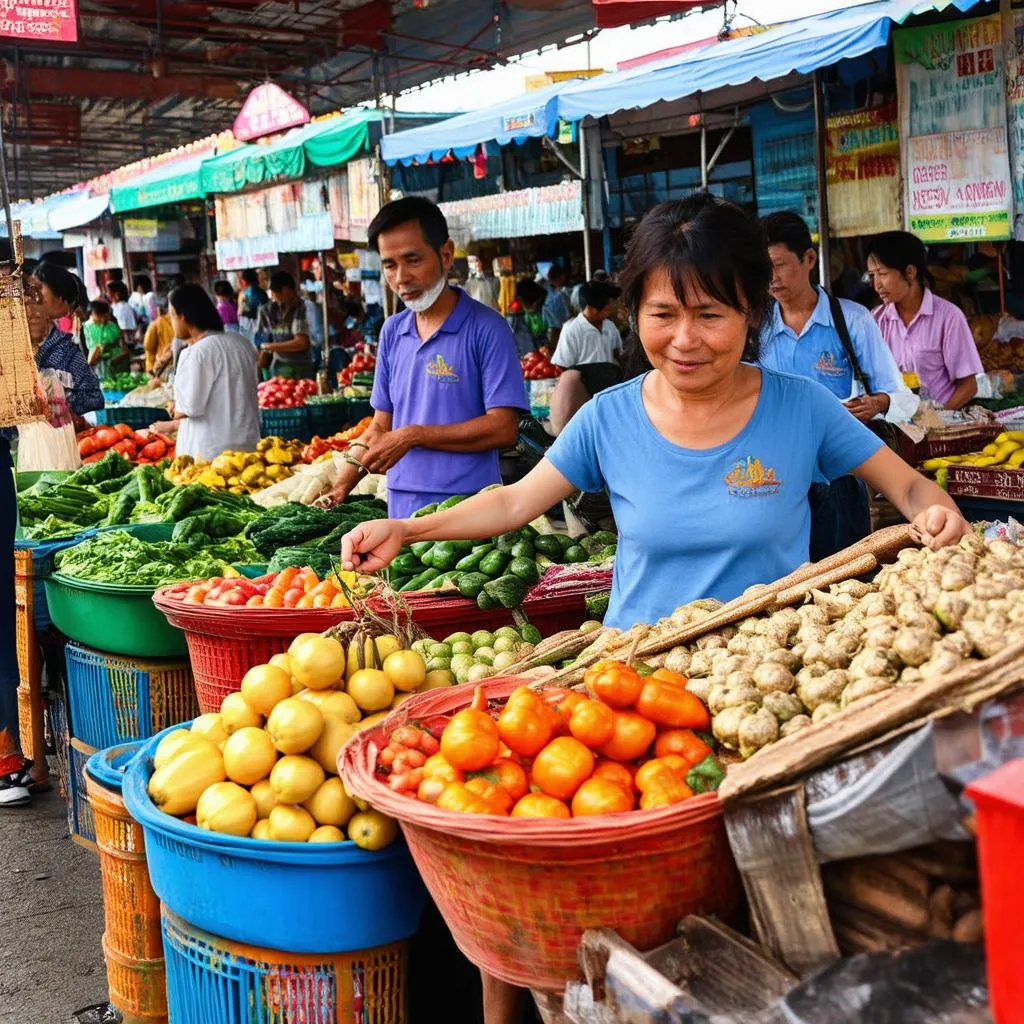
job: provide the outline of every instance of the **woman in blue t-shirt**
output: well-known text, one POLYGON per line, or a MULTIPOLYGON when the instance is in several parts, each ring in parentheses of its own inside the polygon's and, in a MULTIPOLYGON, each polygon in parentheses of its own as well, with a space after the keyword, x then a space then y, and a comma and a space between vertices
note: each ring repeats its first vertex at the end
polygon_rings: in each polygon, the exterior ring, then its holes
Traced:
MULTIPOLYGON (((817 382, 756 367, 756 346, 768 299, 770 264, 756 222, 737 206, 704 193, 654 207, 634 232, 620 277, 623 297, 652 370, 600 393, 573 418, 543 460, 525 479, 511 486, 474 497, 445 512, 410 520, 366 522, 343 540, 344 568, 373 571, 387 566, 404 544, 424 540, 488 538, 524 525, 576 491, 608 491, 619 533, 612 598, 605 623, 622 628, 659 619, 685 603, 704 596, 729 601, 752 585, 774 581, 808 560, 810 526, 808 491, 812 480, 855 474, 891 500, 932 549, 954 543, 971 530, 948 495, 901 460, 817 382)), ((497 1024, 512 1020, 513 991, 495 979, 485 978, 485 1020, 497 1024)))
POLYGON ((519 527, 574 492, 608 490, 620 536, 607 624, 622 628, 659 619, 690 600, 707 596, 729 601, 754 584, 772 582, 807 560, 810 522, 807 494, 812 480, 855 474, 892 501, 932 548, 954 543, 970 529, 949 497, 883 445, 873 433, 846 413, 824 387, 810 380, 760 369, 753 363, 770 280, 770 264, 755 221, 736 206, 705 193, 661 204, 648 213, 632 237, 619 282, 652 371, 601 393, 583 407, 536 468, 521 481, 498 492, 484 493, 445 512, 413 520, 364 523, 345 538, 346 565, 371 571, 388 564, 403 544, 424 540, 486 538, 519 527))

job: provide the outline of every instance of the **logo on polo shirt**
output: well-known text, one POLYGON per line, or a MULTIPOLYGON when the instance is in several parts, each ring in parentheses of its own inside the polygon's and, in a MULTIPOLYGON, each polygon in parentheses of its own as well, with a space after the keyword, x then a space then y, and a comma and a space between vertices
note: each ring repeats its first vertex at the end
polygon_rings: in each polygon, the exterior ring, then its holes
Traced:
POLYGON ((456 369, 448 364, 439 353, 436 357, 426 364, 426 372, 429 377, 432 377, 440 383, 458 383, 460 379, 456 369))
POLYGON ((823 351, 820 356, 814 368, 816 373, 820 376, 827 377, 841 377, 846 375, 847 369, 845 365, 837 365, 835 361, 835 355, 830 351, 823 351))
POLYGON ((726 475, 725 479, 729 495, 742 498, 761 497, 768 497, 778 493, 783 483, 776 478, 773 468, 764 468, 759 458, 749 455, 744 459, 738 460, 731 472, 726 475))

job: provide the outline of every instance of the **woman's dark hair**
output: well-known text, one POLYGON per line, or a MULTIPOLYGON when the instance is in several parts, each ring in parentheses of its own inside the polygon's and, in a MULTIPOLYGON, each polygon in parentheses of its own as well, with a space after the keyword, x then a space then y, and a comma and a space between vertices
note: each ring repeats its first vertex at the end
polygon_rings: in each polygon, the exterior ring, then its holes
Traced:
POLYGON ((648 274, 660 268, 666 269, 678 299, 685 304, 687 287, 696 284, 712 298, 746 315, 750 323, 744 359, 757 360, 761 322, 769 303, 768 290, 771 277, 771 267, 757 220, 731 202, 717 198, 706 192, 698 192, 684 199, 661 203, 648 212, 635 230, 628 244, 624 263, 618 277, 629 313, 634 324, 648 274))
POLYGON ((579 292, 581 307, 589 307, 599 310, 605 308, 608 304, 621 295, 621 289, 616 285, 608 281, 592 280, 582 285, 579 292))
POLYGON ((89 305, 89 312, 102 316, 110 315, 111 307, 106 301, 97 299, 90 302, 89 305))
POLYGON ((210 296, 200 285, 192 283, 179 286, 169 295, 169 302, 174 311, 184 319, 188 325, 199 330, 214 331, 223 331, 223 323, 210 296))
POLYGON ((221 279, 214 282, 213 289, 215 295, 228 300, 232 300, 236 298, 236 292, 232 285, 226 280, 221 279))
POLYGON ((44 261, 39 263, 31 275, 39 282, 46 285, 55 296, 66 304, 72 312, 80 307, 80 296, 84 287, 78 277, 61 266, 44 261))
POLYGON ((254 269, 245 269, 240 273, 241 280, 248 286, 255 287, 259 287, 259 281, 258 272, 254 269))
POLYGON ((146 293, 153 291, 152 280, 148 275, 142 274, 138 274, 133 277, 133 287, 135 291, 139 291, 141 289, 146 293))
POLYGON ((522 304, 532 305, 543 301, 546 297, 546 292, 542 285, 531 279, 527 278, 517 282, 515 290, 516 299, 522 304))
POLYGON ((760 221, 766 246, 783 245, 802 260, 808 249, 814 248, 810 231, 804 219, 792 211, 778 211, 763 217, 760 221))
POLYGON ((373 219, 367 231, 368 243, 371 249, 379 253, 379 235, 409 222, 417 221, 427 244, 439 254, 441 249, 449 239, 449 229, 445 216, 436 204, 421 196, 407 196, 384 205, 373 219))
POLYGON ((899 271, 904 277, 907 266, 915 266, 922 289, 932 281, 927 268, 927 251, 923 242, 910 232, 896 230, 881 233, 869 239, 865 249, 866 257, 873 257, 885 267, 899 271))
POLYGON ((626 333, 623 341, 622 354, 620 360, 623 372, 623 380, 629 380, 642 375, 653 369, 651 364, 636 332, 631 330, 626 333))
POLYGON ((118 301, 127 301, 129 293, 124 281, 109 281, 106 287, 107 293, 113 296, 118 301))

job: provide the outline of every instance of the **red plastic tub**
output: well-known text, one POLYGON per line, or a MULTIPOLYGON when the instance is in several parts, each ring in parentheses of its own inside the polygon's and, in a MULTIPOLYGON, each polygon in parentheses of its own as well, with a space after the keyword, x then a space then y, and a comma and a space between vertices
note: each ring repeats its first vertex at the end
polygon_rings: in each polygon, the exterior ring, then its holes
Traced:
POLYGON ((967 787, 966 794, 976 804, 979 859, 988 981, 992 1011, 996 1024, 1019 1024, 1024 1018, 1024 932, 1020 923, 1024 914, 1024 891, 1020 884, 1020 859, 1024 844, 1024 758, 1011 761, 967 787))

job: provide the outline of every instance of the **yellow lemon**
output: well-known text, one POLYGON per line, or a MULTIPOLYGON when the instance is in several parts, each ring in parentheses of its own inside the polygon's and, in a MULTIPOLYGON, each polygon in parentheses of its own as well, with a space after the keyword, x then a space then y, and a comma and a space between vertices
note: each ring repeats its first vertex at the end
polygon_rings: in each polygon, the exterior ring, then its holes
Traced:
POLYGON ((256 805, 259 819, 268 818, 271 811, 278 801, 270 786, 269 779, 264 778, 254 784, 250 791, 256 805))
POLYGON ((225 742, 229 735, 223 724, 219 713, 208 713, 199 716, 192 722, 191 732, 204 737, 219 746, 225 742))
POLYGON ((268 715, 278 703, 292 695, 292 679, 284 670, 272 665, 267 664, 252 667, 241 680, 241 694, 248 704, 261 715, 268 715))
POLYGON ((372 809, 353 815, 348 824, 348 836, 361 848, 369 850, 379 850, 389 845, 397 837, 398 827, 396 821, 372 809))
POLYGON ((309 799, 325 780, 325 772, 319 762, 310 757, 299 755, 286 755, 277 761, 270 773, 269 779, 272 790, 280 804, 300 804, 309 799))
POLYGON ((199 798, 209 786, 225 780, 225 768, 220 749, 201 737, 195 736, 191 742, 153 773, 148 785, 148 792, 158 809, 168 814, 179 816, 188 815, 195 811, 199 798))
POLYGON ((224 746, 223 757, 227 777, 232 781, 243 785, 250 786, 268 777, 278 757, 278 753, 269 734, 260 728, 249 726, 241 729, 231 735, 224 746))
POLYGON ((325 771, 336 775, 338 771, 337 764, 339 752, 344 745, 355 733, 355 727, 328 713, 324 718, 324 728, 320 737, 308 752, 310 756, 316 760, 325 771))
POLYGON ((221 719, 225 730, 229 735, 245 727, 262 727, 263 717, 248 704, 240 692, 234 692, 227 695, 224 699, 221 706, 221 719))
POLYGON ((348 681, 346 690, 361 710, 369 712, 376 712, 389 707, 394 695, 394 686, 383 671, 375 669, 362 669, 354 674, 348 681))
POLYGON ((335 685, 342 679, 345 673, 345 650, 341 643, 332 638, 314 635, 304 640, 300 645, 296 640, 290 649, 293 677, 302 685, 314 690, 323 690, 335 685))
POLYGON ((322 825, 315 829, 307 841, 311 843, 324 843, 341 842, 345 841, 345 834, 338 828, 331 825, 322 825))
POLYGON ((317 741, 324 729, 324 716, 315 704, 292 697, 280 702, 271 712, 265 727, 277 749, 284 754, 296 754, 305 752, 317 741))
POLYGON ((175 756, 193 743, 198 734, 191 733, 188 729, 178 729, 167 734, 159 743, 153 757, 154 769, 158 770, 175 756))
POLYGON ((316 829, 316 824, 312 816, 304 808, 288 804, 280 804, 273 809, 268 821, 269 838, 277 841, 306 842, 316 829))
POLYGON ((378 636, 374 641, 378 657, 382 663, 393 653, 402 650, 402 643, 396 636, 389 634, 378 636))
POLYGON ((265 818, 259 818, 250 833, 250 837, 259 840, 271 840, 270 826, 269 821, 265 818))
POLYGON ((383 664, 383 672, 395 689, 404 692, 410 692, 423 685, 427 678, 426 665, 421 655, 414 650, 397 650, 387 656, 383 664))
POLYGON ((207 788, 199 798, 196 810, 197 823, 199 827, 210 831, 238 836, 249 836, 258 819, 255 801, 247 790, 233 782, 226 781, 213 784, 207 788))
POLYGON ((340 779, 336 776, 327 779, 303 805, 313 816, 319 825, 344 826, 355 813, 357 809, 353 801, 346 793, 340 779))

